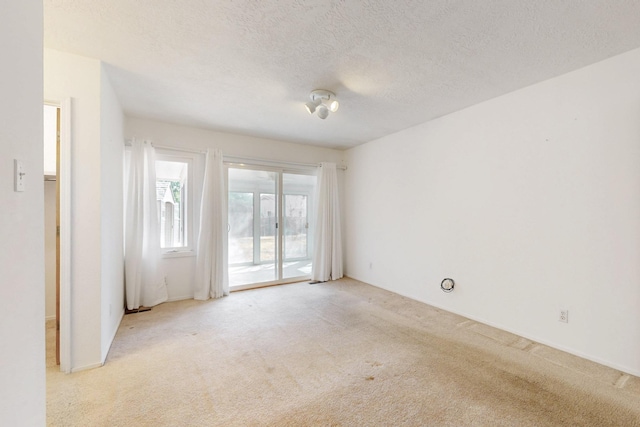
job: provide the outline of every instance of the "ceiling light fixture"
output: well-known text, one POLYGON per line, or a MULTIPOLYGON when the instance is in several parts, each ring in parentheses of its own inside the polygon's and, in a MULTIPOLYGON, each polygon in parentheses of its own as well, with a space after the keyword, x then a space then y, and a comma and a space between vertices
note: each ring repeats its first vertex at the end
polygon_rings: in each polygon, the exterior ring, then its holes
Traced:
POLYGON ((313 114, 318 106, 320 105, 321 101, 322 100, 318 99, 314 101, 310 101, 305 104, 306 108, 309 113, 309 114, 313 114))
POLYGON ((317 111, 317 114, 320 119, 326 119, 330 112, 335 112, 339 109, 339 104, 334 93, 326 90, 319 89, 311 92, 310 97, 311 101, 306 103, 305 106, 308 112, 312 114, 317 111))

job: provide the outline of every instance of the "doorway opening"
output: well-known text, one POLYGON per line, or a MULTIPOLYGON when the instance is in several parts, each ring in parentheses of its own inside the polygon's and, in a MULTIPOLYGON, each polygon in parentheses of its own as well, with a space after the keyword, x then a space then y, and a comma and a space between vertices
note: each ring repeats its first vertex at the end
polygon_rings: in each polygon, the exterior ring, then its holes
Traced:
POLYGON ((47 367, 51 364, 60 365, 60 242, 59 238, 60 216, 60 189, 58 177, 59 171, 60 129, 60 106, 45 103, 43 111, 43 142, 44 156, 43 172, 44 176, 45 258, 45 318, 47 322, 47 367))
POLYGON ((302 172, 271 168, 242 166, 227 166, 228 186, 228 220, 229 282, 231 290, 237 290, 260 286, 300 281, 310 279, 312 265, 314 196, 316 177, 313 172, 302 172))
POLYGON ((43 163, 45 209, 45 318, 47 322, 47 347, 47 366, 59 366, 60 371, 67 373, 71 372, 71 306, 70 302, 71 250, 71 178, 71 98, 66 98, 58 102, 44 101, 43 106, 43 163))

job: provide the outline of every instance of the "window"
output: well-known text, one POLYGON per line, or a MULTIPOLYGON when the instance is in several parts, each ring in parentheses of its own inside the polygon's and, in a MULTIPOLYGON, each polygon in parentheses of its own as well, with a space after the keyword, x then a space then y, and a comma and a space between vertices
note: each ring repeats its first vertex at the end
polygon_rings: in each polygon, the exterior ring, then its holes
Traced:
POLYGON ((190 252, 192 243, 191 204, 191 197, 189 183, 192 172, 192 158, 169 154, 165 154, 158 149, 156 164, 156 197, 158 210, 160 246, 165 254, 190 252))

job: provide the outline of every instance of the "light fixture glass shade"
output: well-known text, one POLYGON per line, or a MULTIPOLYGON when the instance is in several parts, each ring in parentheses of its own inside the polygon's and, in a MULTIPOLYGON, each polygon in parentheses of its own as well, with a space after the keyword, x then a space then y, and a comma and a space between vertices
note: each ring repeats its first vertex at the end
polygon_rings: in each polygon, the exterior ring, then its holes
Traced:
POLYGON ((319 99, 315 99, 312 101, 310 101, 305 104, 304 105, 309 113, 309 114, 313 114, 316 110, 320 104, 321 101, 319 99))
POLYGON ((330 99, 327 106, 328 108, 331 112, 335 112, 337 111, 339 107, 339 103, 338 101, 334 99, 330 99))
POLYGON ((317 112, 318 117, 321 119, 326 119, 328 116, 329 115, 329 111, 327 107, 323 104, 322 105, 318 107, 317 112))
POLYGON ((312 114, 315 112, 316 108, 316 104, 312 102, 308 102, 305 104, 306 110, 310 113, 308 114, 312 114))

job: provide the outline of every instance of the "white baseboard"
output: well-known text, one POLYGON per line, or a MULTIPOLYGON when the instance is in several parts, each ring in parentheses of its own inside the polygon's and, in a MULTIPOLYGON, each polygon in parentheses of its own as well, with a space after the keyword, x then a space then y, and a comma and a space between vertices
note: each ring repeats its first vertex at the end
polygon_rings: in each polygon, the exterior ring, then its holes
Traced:
POLYGON ((428 302, 383 286, 372 284, 366 281, 350 275, 344 276, 361 282, 402 296, 431 306, 469 319, 489 326, 527 339, 564 352, 617 370, 635 376, 640 376, 640 371, 627 366, 621 365, 613 362, 589 355, 579 351, 547 340, 543 338, 537 337, 509 327, 486 320, 486 319, 441 306, 432 302, 428 302))
POLYGON ((71 373, 74 373, 86 370, 98 368, 104 365, 102 364, 104 363, 94 363, 96 364, 91 364, 79 367, 73 368, 71 369, 71 373))

